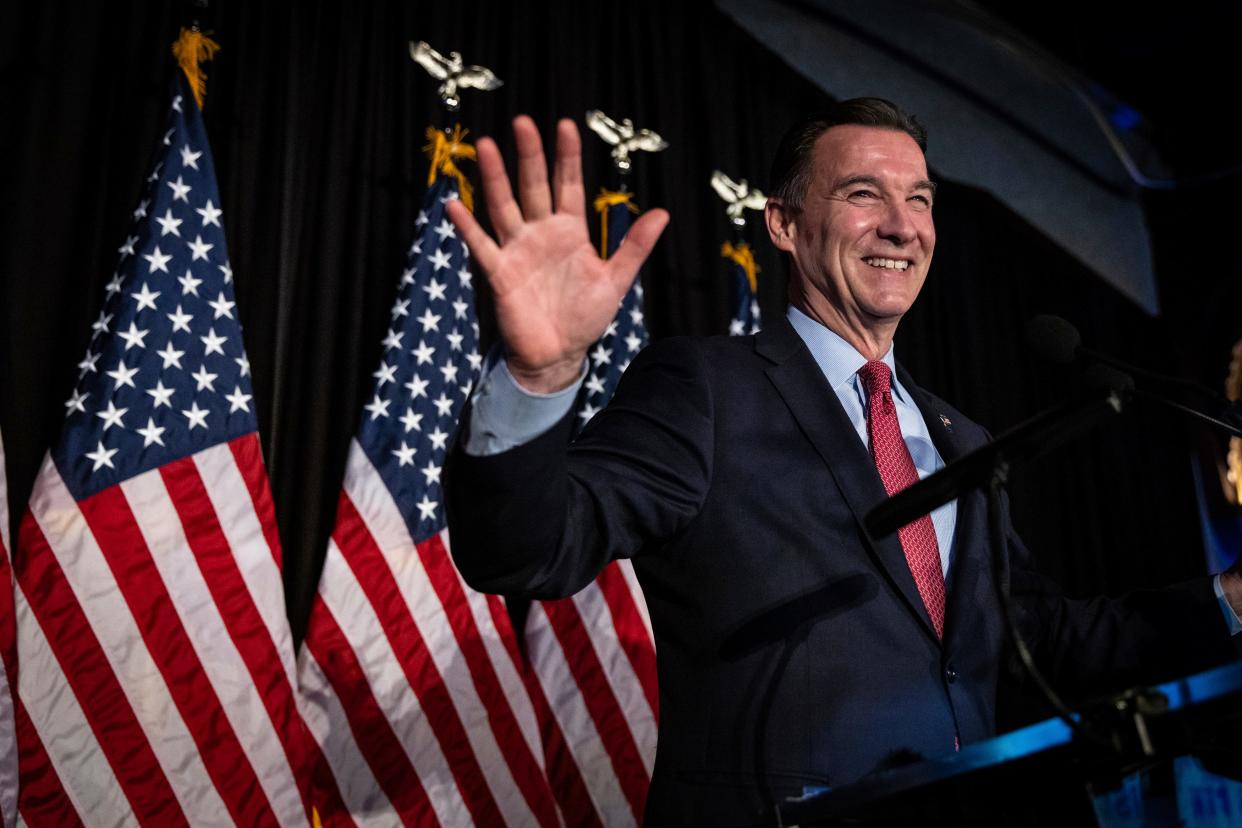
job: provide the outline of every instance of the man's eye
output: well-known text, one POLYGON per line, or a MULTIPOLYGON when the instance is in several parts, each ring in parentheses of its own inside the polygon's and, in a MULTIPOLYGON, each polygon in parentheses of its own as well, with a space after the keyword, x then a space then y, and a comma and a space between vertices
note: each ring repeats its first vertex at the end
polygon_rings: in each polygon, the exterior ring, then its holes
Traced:
POLYGON ((858 190, 850 193, 849 198, 854 199, 859 199, 876 198, 877 196, 873 191, 867 190, 858 190))
POLYGON ((930 197, 923 195, 915 195, 910 200, 914 202, 919 206, 924 207, 931 207, 932 203, 930 197))

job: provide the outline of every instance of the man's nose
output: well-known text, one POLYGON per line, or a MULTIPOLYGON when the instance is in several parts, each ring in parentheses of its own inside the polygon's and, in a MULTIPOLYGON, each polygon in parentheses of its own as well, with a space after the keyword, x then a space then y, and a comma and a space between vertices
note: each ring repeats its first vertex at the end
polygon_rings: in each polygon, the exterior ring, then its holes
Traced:
POLYGON ((914 241, 917 234, 916 224, 912 215, 910 206, 904 202, 891 202, 886 205, 884 213, 877 228, 877 232, 880 237, 897 246, 904 246, 914 241))

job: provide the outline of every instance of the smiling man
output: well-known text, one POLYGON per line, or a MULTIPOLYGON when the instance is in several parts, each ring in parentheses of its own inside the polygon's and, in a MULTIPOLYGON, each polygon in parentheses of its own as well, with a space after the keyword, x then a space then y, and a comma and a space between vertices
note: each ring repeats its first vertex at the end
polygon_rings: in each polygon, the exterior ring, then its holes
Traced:
MULTIPOLYGON (((985 498, 969 494, 885 538, 869 538, 861 518, 885 497, 987 441, 984 430, 916 384, 892 359, 892 337, 926 278, 936 242, 922 128, 888 101, 861 99, 844 102, 790 130, 777 153, 766 223, 773 243, 788 255, 790 308, 786 318, 750 338, 679 338, 656 343, 636 357, 612 402, 566 450, 583 361, 668 219, 656 209, 639 219, 614 257, 600 261, 587 236, 577 131, 569 121, 560 123, 552 189, 534 123, 517 119, 519 207, 494 143, 480 140, 478 154, 495 241, 456 203, 451 214, 493 287, 505 353, 490 363, 445 474, 454 557, 475 588, 542 599, 573 594, 613 559, 632 558, 645 592, 657 641, 661 730, 647 813, 649 824, 724 825, 772 821, 774 807, 787 798, 854 781, 875 770, 993 736, 1003 634, 988 552, 985 498)), ((1086 686, 1127 682, 1145 669, 1165 674, 1189 671, 1228 658, 1230 610, 1208 579, 1121 601, 1069 602, 1026 568, 1027 552, 1007 524, 1012 593, 1025 634, 1055 680, 1086 686)))

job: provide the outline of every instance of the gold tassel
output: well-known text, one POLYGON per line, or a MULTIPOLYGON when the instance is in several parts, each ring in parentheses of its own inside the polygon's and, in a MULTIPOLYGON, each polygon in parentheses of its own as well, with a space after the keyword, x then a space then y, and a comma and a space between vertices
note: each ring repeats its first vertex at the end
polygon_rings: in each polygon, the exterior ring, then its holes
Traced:
POLYGON ((172 45, 172 52, 189 82, 198 107, 202 110, 205 93, 206 77, 200 64, 205 61, 211 60, 219 49, 219 44, 197 29, 187 29, 183 27, 180 31, 180 36, 172 45))
POLYGON ((619 204, 626 204, 630 212, 637 214, 640 210, 632 202, 633 192, 615 192, 602 188, 599 194, 594 201, 594 209, 600 214, 601 222, 600 256, 607 259, 608 253, 608 213, 610 207, 619 204))
POLYGON ((455 158, 476 159, 476 151, 474 145, 465 143, 463 139, 469 133, 457 123, 449 136, 443 131, 428 127, 425 133, 430 143, 422 148, 431 160, 428 178, 428 186, 433 184, 438 174, 453 176, 458 182, 460 199, 466 208, 473 212, 473 193, 472 186, 461 170, 453 163, 455 158))
POLYGON ((757 274, 760 269, 755 261, 753 252, 747 243, 741 242, 735 248, 729 241, 722 244, 721 255, 739 265, 747 277, 752 295, 757 292, 757 274))

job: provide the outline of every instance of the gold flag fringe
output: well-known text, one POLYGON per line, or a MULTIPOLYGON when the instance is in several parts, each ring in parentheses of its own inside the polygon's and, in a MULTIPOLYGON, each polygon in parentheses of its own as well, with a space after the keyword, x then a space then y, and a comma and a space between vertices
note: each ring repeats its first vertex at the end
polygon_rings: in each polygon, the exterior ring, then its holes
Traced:
POLYGON ((476 159, 476 151, 474 145, 464 142, 464 137, 469 133, 457 123, 450 134, 431 127, 427 128, 425 134, 430 143, 422 148, 431 160, 427 185, 433 184, 438 174, 454 177, 458 181, 460 198, 465 207, 473 211, 473 188, 465 175, 453 161, 457 158, 476 159))
POLYGON ((608 212, 610 207, 619 204, 625 204, 631 213, 639 213, 638 207, 632 203, 633 192, 616 192, 602 189, 593 204, 595 210, 600 214, 601 224, 600 256, 604 258, 608 257, 608 212))
POLYGON ((760 269, 755 261, 753 252, 747 243, 741 242, 736 247, 726 240, 721 249, 721 255, 739 265, 747 277, 752 294, 757 292, 757 274, 760 269))
POLYGON ((197 29, 181 28, 179 39, 172 44, 172 52, 189 82, 198 107, 202 110, 205 93, 206 77, 200 64, 205 61, 211 60, 219 49, 219 44, 197 29))

